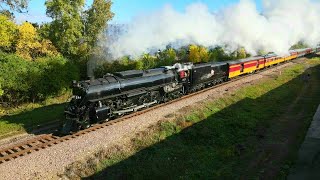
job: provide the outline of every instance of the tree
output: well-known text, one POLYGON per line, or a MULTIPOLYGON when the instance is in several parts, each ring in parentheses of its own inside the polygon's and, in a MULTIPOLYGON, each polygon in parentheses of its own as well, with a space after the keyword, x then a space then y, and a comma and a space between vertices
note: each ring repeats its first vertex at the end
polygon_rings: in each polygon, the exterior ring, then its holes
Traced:
POLYGON ((77 55, 79 51, 79 47, 83 38, 83 32, 84 26, 81 19, 81 12, 85 2, 85 0, 46 0, 45 4, 47 8, 46 14, 53 19, 53 20, 50 26, 50 38, 54 44, 64 55, 73 57, 77 55))
POLYGON ((247 57, 247 54, 245 48, 239 48, 237 51, 237 59, 243 59, 247 57))
POLYGON ((212 49, 210 49, 209 53, 210 61, 225 61, 233 59, 229 56, 228 55, 224 50, 222 47, 218 46, 219 47, 216 47, 212 49))
POLYGON ((260 49, 259 51, 258 49, 257 55, 262 56, 266 55, 267 53, 268 52, 262 49, 260 49))
POLYGON ((99 35, 104 35, 104 33, 107 27, 107 22, 112 19, 114 15, 111 11, 111 7, 112 3, 110 0, 94 0, 92 5, 91 8, 86 11, 85 10, 86 19, 84 19, 85 29, 85 35, 88 43, 90 47, 94 47, 99 37, 99 35))
POLYGON ((167 65, 173 65, 177 58, 176 51, 172 48, 170 48, 165 51, 166 55, 166 59, 167 65))
POLYGON ((155 67, 156 66, 156 62, 154 61, 156 61, 155 57, 154 57, 149 54, 145 54, 142 56, 143 68, 144 69, 150 69, 155 67))
POLYGON ((3 10, 5 9, 4 6, 8 6, 11 10, 16 11, 21 13, 22 12, 27 9, 29 0, 0 0, 0 9, 3 10))
POLYGON ((0 15, 3 15, 7 17, 8 18, 13 21, 15 18, 14 14, 8 10, 0 10, 0 15))
POLYGON ((16 52, 19 56, 24 58, 28 60, 31 60, 36 57, 41 56, 55 56, 59 54, 56 49, 55 47, 50 40, 46 39, 41 39, 35 27, 31 24, 27 22, 24 23, 18 27, 18 33, 16 47, 16 52))
POLYGON ((204 62, 208 62, 209 60, 209 54, 207 48, 206 48, 202 46, 191 45, 189 48, 190 53, 189 56, 189 61, 196 63, 204 62))
POLYGON ((1 87, 2 87, 1 84, 3 83, 3 79, 1 77, 0 79, 0 98, 2 96, 4 92, 2 88, 1 87))
POLYGON ((110 0, 94 0, 92 6, 88 10, 83 13, 82 20, 84 25, 83 40, 79 49, 79 53, 83 57, 80 62, 81 66, 89 65, 86 70, 90 77, 92 69, 91 67, 97 65, 96 57, 100 57, 100 60, 103 56, 104 62, 108 56, 103 48, 97 43, 100 38, 106 40, 106 34, 107 22, 112 19, 114 15, 111 11, 111 7, 112 3, 110 0))
POLYGON ((304 41, 299 41, 299 42, 291 47, 290 50, 299 49, 308 48, 308 45, 303 42, 304 41))
POLYGON ((109 0, 94 0, 92 6, 88 10, 83 12, 82 10, 85 4, 85 0, 47 0, 45 4, 47 8, 46 14, 53 19, 52 23, 41 30, 41 34, 46 34, 56 47, 58 47, 60 52, 69 57, 81 57, 79 60, 87 62, 89 54, 98 54, 102 52, 98 47, 96 49, 96 43, 100 35, 104 35, 104 33, 107 27, 107 23, 113 16, 111 9, 112 2, 109 0), (44 31, 50 31, 48 33, 44 31))
POLYGON ((37 49, 41 48, 41 45, 38 40, 39 38, 35 28, 30 23, 26 22, 25 21, 18 29, 18 38, 16 48, 17 54, 22 57, 31 61, 32 57, 35 57, 35 53, 37 49))
POLYGON ((177 56, 175 50, 173 48, 167 47, 168 48, 163 51, 159 51, 156 56, 157 58, 157 66, 169 66, 174 64, 177 58, 177 56))
POLYGON ((196 45, 190 45, 189 50, 189 61, 194 63, 198 63, 201 62, 201 57, 199 51, 199 47, 196 45))
POLYGON ((189 61, 189 57, 188 57, 190 52, 189 51, 189 47, 187 46, 186 46, 179 48, 177 51, 177 58, 179 62, 187 62, 189 61))
POLYGON ((201 61, 202 62, 208 62, 209 60, 209 56, 208 49, 202 46, 200 47, 199 48, 199 53, 201 61))
POLYGON ((9 51, 7 52, 13 51, 13 46, 16 40, 16 36, 17 28, 16 24, 6 16, 2 15, 0 15, 0 50, 7 51, 9 51))
POLYGON ((38 55, 45 56, 55 56, 59 55, 59 53, 56 48, 50 40, 46 39, 42 39, 40 43, 41 45, 41 46, 37 51, 38 55))

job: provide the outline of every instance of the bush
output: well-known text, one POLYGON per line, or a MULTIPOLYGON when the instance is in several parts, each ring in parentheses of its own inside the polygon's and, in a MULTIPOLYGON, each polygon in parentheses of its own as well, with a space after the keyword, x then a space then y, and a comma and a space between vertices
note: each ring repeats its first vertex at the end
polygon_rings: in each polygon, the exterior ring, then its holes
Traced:
POLYGON ((40 101, 44 100, 49 97, 59 95, 66 91, 69 87, 72 80, 74 79, 78 79, 79 75, 79 71, 77 67, 71 63, 71 62, 60 56, 52 57, 39 58, 32 61, 28 61, 16 55, 12 54, 0 53, 0 93, 3 91, 2 95, 0 94, 0 101, 7 104, 12 105, 16 105, 20 103, 32 101, 40 101))

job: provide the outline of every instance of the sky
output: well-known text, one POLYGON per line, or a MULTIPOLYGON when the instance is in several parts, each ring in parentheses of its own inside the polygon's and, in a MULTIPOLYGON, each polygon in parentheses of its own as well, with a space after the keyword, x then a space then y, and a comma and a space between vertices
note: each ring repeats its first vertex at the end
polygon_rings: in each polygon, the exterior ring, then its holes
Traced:
MULTIPOLYGON (((186 6, 195 3, 200 2, 206 4, 210 10, 210 11, 214 12, 233 3, 236 3, 240 0, 113 0, 112 11, 116 14, 111 22, 112 23, 116 23, 120 24, 124 23, 128 23, 136 16, 142 14, 147 14, 147 13, 155 10, 160 9, 166 5, 171 5, 175 10, 183 12, 186 6)), ((20 23, 25 21, 41 23, 50 21, 50 18, 46 17, 46 9, 44 4, 46 0, 30 0, 28 11, 28 13, 20 14, 15 14, 17 22, 20 23)), ((260 11, 261 7, 261 0, 254 0, 257 4, 257 7, 260 11)), ((92 4, 93 0, 86 0, 86 7, 88 7, 92 4)))

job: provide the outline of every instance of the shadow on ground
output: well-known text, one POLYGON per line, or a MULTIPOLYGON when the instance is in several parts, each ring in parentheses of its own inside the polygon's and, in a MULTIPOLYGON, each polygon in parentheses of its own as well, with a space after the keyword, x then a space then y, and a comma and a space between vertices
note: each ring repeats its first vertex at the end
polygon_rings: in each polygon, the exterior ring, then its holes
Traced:
MULTIPOLYGON (((297 100, 304 86, 308 86, 308 93, 302 94, 303 98, 294 105, 292 117, 301 113, 303 113, 300 120, 296 119, 290 122, 290 118, 280 124, 279 132, 271 132, 274 133, 279 133, 279 138, 283 138, 284 143, 287 137, 282 134, 282 130, 288 131, 292 131, 288 135, 297 137, 305 132, 320 101, 320 95, 314 95, 319 93, 320 87, 306 79, 307 74, 311 73, 311 77, 312 81, 319 82, 320 77, 319 73, 319 66, 307 69, 305 73, 281 86, 257 98, 246 98, 216 113, 208 118, 185 129, 150 147, 143 149, 134 155, 92 176, 84 179, 196 179, 237 179, 245 177, 254 178, 258 177, 263 169, 254 169, 249 171, 251 161, 257 156, 260 142, 264 141, 268 141, 266 134, 270 133, 269 128, 280 122, 279 117, 288 111, 288 107, 297 100), (290 124, 298 122, 299 127, 293 130, 290 130, 290 124)), ((301 138, 295 138, 295 142, 289 142, 288 147, 293 147, 297 148, 297 144, 301 143, 301 138)), ((280 159, 279 162, 274 162, 280 169, 286 159, 280 159)), ((270 141, 277 140, 277 134, 274 134, 270 141)), ((266 158, 272 159, 273 153, 267 154, 266 158)), ((293 150, 289 149, 288 156, 293 150)), ((276 172, 275 176, 278 176, 280 172, 276 172)), ((256 165, 263 163, 264 159, 256 165)), ((297 149, 293 149, 295 155, 297 149)))
MULTIPOLYGON (((4 123, 1 125, 5 127, 7 126, 6 130, 10 133, 17 131, 21 131, 25 130, 27 133, 38 134, 47 133, 53 131, 54 127, 60 126, 63 121, 64 115, 64 109, 66 105, 66 103, 63 104, 56 104, 34 109, 29 111, 22 112, 18 114, 14 115, 8 115, 0 117, 1 123, 4 123)), ((5 134, 5 130, 0 133, 0 136, 5 134)))

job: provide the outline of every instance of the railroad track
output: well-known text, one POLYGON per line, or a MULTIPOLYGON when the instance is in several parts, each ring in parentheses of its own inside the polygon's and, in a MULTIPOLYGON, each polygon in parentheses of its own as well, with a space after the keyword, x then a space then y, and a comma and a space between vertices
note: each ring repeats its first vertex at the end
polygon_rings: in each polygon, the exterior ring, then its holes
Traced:
MULTIPOLYGON (((78 137, 103 128, 113 125, 117 123, 122 122, 131 118, 151 111, 158 108, 186 99, 191 97, 211 90, 239 80, 240 79, 253 75, 254 74, 247 74, 247 75, 239 77, 223 83, 195 92, 191 94, 186 95, 180 98, 172 100, 168 102, 154 106, 144 110, 135 112, 135 113, 127 115, 117 119, 94 125, 89 128, 70 135, 62 136, 64 137, 55 136, 51 134, 40 135, 30 140, 25 141, 0 150, 0 164, 13 160, 18 158, 53 146, 58 144, 78 137)), ((267 70, 270 70, 270 68, 265 68, 257 73, 261 73, 267 70)), ((279 67, 278 65, 274 67, 279 67)))

